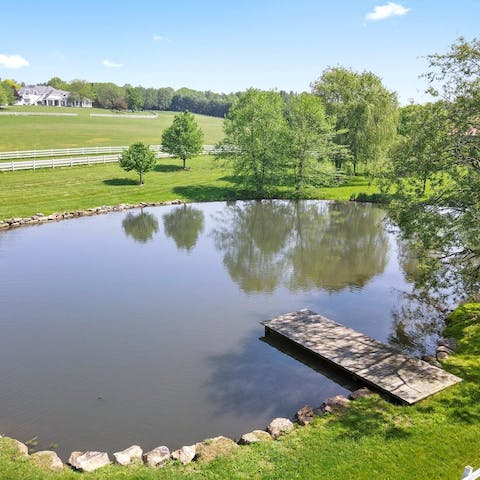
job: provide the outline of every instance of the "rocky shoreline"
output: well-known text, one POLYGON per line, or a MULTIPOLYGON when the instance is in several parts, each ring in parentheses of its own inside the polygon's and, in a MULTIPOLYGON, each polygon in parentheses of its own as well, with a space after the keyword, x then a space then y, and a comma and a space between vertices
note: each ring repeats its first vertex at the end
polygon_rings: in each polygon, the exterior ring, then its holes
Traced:
POLYGON ((178 205, 185 203, 184 201, 177 199, 176 200, 159 202, 142 202, 135 204, 124 203, 114 206, 103 206, 95 207, 84 210, 69 211, 61 213, 54 213, 49 215, 45 215, 41 212, 29 217, 14 217, 4 220, 0 220, 0 230, 6 230, 23 226, 28 226, 56 222, 67 219, 91 216, 133 209, 157 206, 178 205))
MULTIPOLYGON (((196 461, 203 462, 210 461, 218 456, 227 454, 243 445, 276 440, 294 430, 294 424, 290 419, 278 417, 272 420, 265 430, 254 430, 245 434, 237 441, 221 436, 209 439, 171 451, 167 446, 161 445, 147 452, 137 445, 133 445, 122 451, 113 453, 113 463, 107 452, 87 451, 75 451, 71 453, 65 465, 54 451, 41 451, 29 454, 27 445, 15 439, 0 436, 0 451, 9 451, 19 458, 28 458, 41 469, 49 471, 61 471, 68 466, 74 470, 85 472, 92 472, 111 463, 126 466, 137 463, 156 468, 164 466, 170 462, 184 465, 196 461)), ((375 394, 366 388, 362 388, 351 393, 348 398, 342 395, 329 398, 323 401, 319 407, 315 408, 306 405, 295 413, 294 422, 299 426, 308 425, 315 417, 320 416, 343 413, 348 407, 351 401, 375 394)))

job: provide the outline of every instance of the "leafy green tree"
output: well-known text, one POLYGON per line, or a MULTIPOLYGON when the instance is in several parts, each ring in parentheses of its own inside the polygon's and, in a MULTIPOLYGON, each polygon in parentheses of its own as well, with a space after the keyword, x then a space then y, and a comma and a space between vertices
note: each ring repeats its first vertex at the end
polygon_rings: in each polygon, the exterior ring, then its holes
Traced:
POLYGON ((7 105, 8 105, 8 93, 5 87, 1 84, 0 85, 0 107, 7 105))
POLYGON ((478 291, 480 284, 480 118, 480 40, 467 41, 460 37, 445 54, 435 54, 428 57, 430 69, 426 76, 441 91, 429 90, 443 99, 435 108, 444 109, 447 123, 447 133, 438 137, 436 132, 420 131, 411 135, 410 142, 425 142, 425 147, 443 151, 440 173, 442 181, 432 183, 424 198, 418 198, 415 191, 405 191, 389 206, 392 217, 401 227, 406 237, 414 239, 424 270, 438 273, 429 276, 450 288, 457 288, 461 293, 478 291))
POLYGON ((162 142, 163 150, 174 156, 182 159, 183 163, 183 168, 186 169, 186 160, 201 153, 204 136, 193 115, 187 111, 176 115, 171 126, 164 130, 162 137, 162 142))
POLYGON ((154 234, 158 232, 158 222, 156 217, 150 213, 141 211, 141 213, 136 215, 131 213, 128 213, 122 222, 122 226, 127 237, 129 236, 139 243, 146 243, 152 239, 154 234))
POLYGON ((124 170, 128 171, 135 170, 139 175, 139 185, 143 185, 143 176, 145 173, 154 169, 156 164, 156 156, 154 152, 150 150, 149 146, 141 142, 132 144, 127 150, 125 150, 122 154, 119 160, 119 164, 124 170))
POLYGON ((281 178, 285 176, 286 168, 285 164, 287 136, 287 124, 284 114, 284 103, 279 93, 274 91, 261 91, 254 89, 249 89, 239 97, 230 109, 225 120, 224 129, 226 136, 222 145, 226 148, 222 156, 233 161, 234 174, 243 182, 244 186, 251 190, 258 197, 268 196, 271 189, 279 184, 281 178))
POLYGON ((144 103, 144 98, 140 89, 130 86, 126 88, 126 95, 125 99, 129 109, 133 111, 139 110, 143 107, 144 103))
MULTIPOLYGON (((370 72, 357 73, 341 67, 334 67, 324 71, 322 75, 312 86, 313 90, 324 102, 327 114, 335 117, 337 134, 336 142, 341 145, 346 145, 351 149, 354 172, 356 174, 359 163, 375 163, 384 160, 390 147, 396 136, 397 112, 397 99, 395 94, 387 90, 379 77, 370 72)), ((337 161, 343 160, 341 155, 337 161)))
POLYGON ((68 82, 65 81, 58 77, 52 77, 49 81, 48 79, 47 85, 57 89, 66 90, 68 89, 68 82))
POLYGON ((288 156, 287 160, 290 168, 293 173, 293 179, 295 194, 298 198, 304 191, 306 186, 316 182, 320 173, 318 167, 321 160, 329 159, 337 149, 332 141, 333 133, 332 124, 326 116, 324 107, 318 97, 307 93, 303 93, 299 95, 292 95, 287 98, 286 111, 286 116, 288 127, 288 156))
POLYGON ((412 105, 404 108, 409 109, 403 116, 402 134, 391 152, 391 160, 387 169, 390 184, 394 184, 399 193, 404 194, 411 191, 418 197, 424 197, 428 180, 443 183, 444 177, 442 173, 444 166, 445 155, 448 150, 451 126, 447 117, 447 110, 443 102, 437 102, 424 105, 412 105))
POLYGON ((161 88, 157 90, 156 97, 156 108, 160 110, 172 110, 171 106, 174 93, 174 89, 170 87, 165 88, 161 88))
POLYGON ((169 237, 173 238, 178 249, 183 249, 189 252, 194 248, 198 240, 199 235, 203 232, 204 224, 204 215, 202 211, 186 205, 184 205, 175 209, 170 213, 166 214, 163 218, 165 234, 169 237))
POLYGON ((77 101, 83 102, 87 100, 94 101, 96 100, 96 95, 92 84, 84 80, 74 79, 66 86, 66 90, 71 92, 73 98, 79 100, 77 101))
POLYGON ((112 83, 100 83, 94 85, 96 89, 96 104, 102 108, 115 109, 122 108, 125 103, 124 98, 124 90, 120 87, 112 83))

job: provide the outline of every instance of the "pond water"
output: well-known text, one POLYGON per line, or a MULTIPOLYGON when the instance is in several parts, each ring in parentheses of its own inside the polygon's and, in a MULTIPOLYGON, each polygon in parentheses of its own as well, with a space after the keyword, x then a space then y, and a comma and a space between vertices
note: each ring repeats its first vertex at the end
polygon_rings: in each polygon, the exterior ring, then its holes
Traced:
POLYGON ((411 262, 407 251, 384 226, 384 212, 375 206, 346 203, 266 201, 258 202, 215 203, 148 208, 7 231, 0 234, 0 432, 24 441, 38 436, 39 448, 48 448, 51 443, 58 443, 58 452, 65 457, 73 450, 97 450, 113 452, 136 443, 147 449, 164 444, 174 448, 220 434, 237 438, 253 428, 264 428, 274 416, 289 416, 306 403, 317 407, 325 397, 343 393, 353 386, 344 377, 285 345, 265 343, 260 322, 295 309, 308 308, 374 337, 414 351, 427 351, 436 336, 437 324, 410 325, 404 317, 410 308, 411 262))

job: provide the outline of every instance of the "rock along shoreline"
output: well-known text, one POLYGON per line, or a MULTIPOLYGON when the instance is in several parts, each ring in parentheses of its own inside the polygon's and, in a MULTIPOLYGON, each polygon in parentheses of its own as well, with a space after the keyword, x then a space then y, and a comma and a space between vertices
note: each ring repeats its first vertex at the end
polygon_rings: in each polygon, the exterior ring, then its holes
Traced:
POLYGON ((114 212, 118 212, 126 210, 159 206, 178 205, 187 203, 178 199, 159 202, 142 202, 134 204, 124 203, 114 206, 102 206, 90 208, 82 210, 68 211, 61 213, 55 213, 48 215, 42 213, 38 213, 29 217, 14 217, 4 220, 0 220, 0 231, 26 226, 36 225, 60 221, 70 219, 104 214, 114 212))
MULTIPOLYGON (((241 446, 262 442, 275 441, 286 435, 294 429, 294 424, 290 419, 278 417, 272 420, 264 430, 254 430, 243 435, 236 441, 223 436, 207 439, 192 445, 184 446, 172 452, 165 444, 146 452, 138 445, 133 445, 122 451, 113 453, 113 462, 107 452, 89 451, 72 451, 65 465, 54 451, 40 451, 29 454, 27 445, 15 439, 0 436, 0 453, 6 451, 16 458, 27 458, 41 470, 58 472, 68 467, 76 471, 91 472, 113 463, 124 466, 135 464, 143 464, 149 467, 156 468, 171 464, 185 465, 194 461, 201 462, 208 462, 219 456, 225 456, 241 446)), ((375 394, 366 388, 362 388, 351 393, 348 398, 342 395, 329 398, 323 401, 319 407, 315 408, 306 405, 296 412, 293 421, 300 427, 308 425, 315 417, 334 414, 341 414, 347 409, 351 401, 375 394)))

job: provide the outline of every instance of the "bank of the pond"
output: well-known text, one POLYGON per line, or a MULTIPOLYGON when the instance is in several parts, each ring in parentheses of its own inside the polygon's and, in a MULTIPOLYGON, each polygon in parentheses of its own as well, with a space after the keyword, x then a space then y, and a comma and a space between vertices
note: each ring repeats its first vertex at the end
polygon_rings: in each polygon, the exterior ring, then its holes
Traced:
POLYGON ((465 379, 462 383, 412 407, 398 406, 386 402, 378 396, 363 398, 351 403, 344 413, 315 418, 308 426, 295 429, 275 442, 264 442, 237 449, 210 462, 185 465, 170 464, 158 469, 141 465, 125 467, 109 465, 91 474, 66 470, 62 473, 47 473, 40 470, 27 457, 15 458, 6 450, 0 451, 0 479, 78 479, 82 478, 101 479, 174 479, 185 478, 234 479, 247 478, 270 479, 307 479, 322 478, 336 480, 355 478, 359 480, 384 479, 408 480, 447 479, 460 478, 465 465, 480 466, 480 430, 478 426, 480 419, 480 304, 467 304, 455 310, 449 317, 445 336, 458 338, 458 347, 455 354, 442 361, 446 369, 465 379))
MULTIPOLYGON (((53 213, 86 210, 103 205, 136 204, 143 202, 162 202, 177 199, 190 202, 216 201, 251 198, 251 194, 243 190, 241 185, 231 175, 231 171, 210 156, 201 156, 188 161, 188 170, 182 170, 181 161, 174 159, 160 159, 155 170, 146 174, 144 186, 138 186, 138 176, 133 172, 125 172, 116 164, 108 164, 27 171, 6 172, 0 173, 0 220, 17 217, 30 217, 38 213, 49 215, 53 213)), ((347 177, 343 183, 330 187, 311 188, 307 197, 314 199, 347 200, 360 194, 373 195, 379 190, 364 177, 347 177)), ((291 195, 291 188, 284 186, 278 189, 276 196, 287 198, 291 195)))

